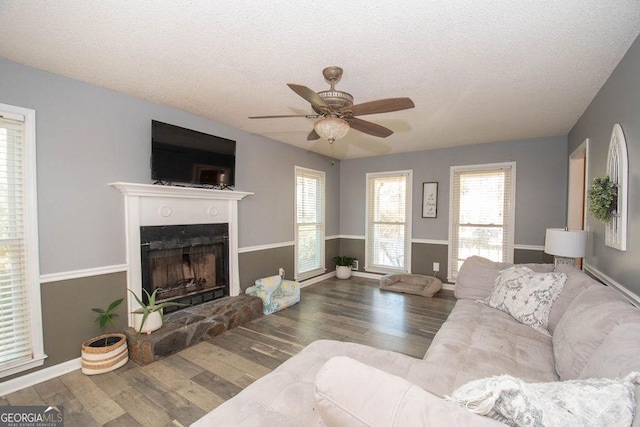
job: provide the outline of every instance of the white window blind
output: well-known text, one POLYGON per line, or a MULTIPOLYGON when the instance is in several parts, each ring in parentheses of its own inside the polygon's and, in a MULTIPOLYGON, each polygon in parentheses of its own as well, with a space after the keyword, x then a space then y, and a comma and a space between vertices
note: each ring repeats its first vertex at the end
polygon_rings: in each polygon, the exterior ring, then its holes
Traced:
POLYGON ((375 272, 410 272, 411 218, 412 171, 397 171, 382 173, 367 173, 367 182, 366 255, 365 270, 375 272))
POLYGON ((470 256, 477 255, 499 262, 513 262, 515 179, 515 162, 491 165, 451 167, 451 193, 449 247, 449 280, 454 280, 463 261, 470 256))
POLYGON ((37 234, 34 229, 38 225, 35 216, 35 156, 33 152, 35 145, 33 133, 33 123, 25 124, 25 116, 6 110, 11 106, 0 105, 0 376, 4 376, 42 364, 43 352, 40 313, 40 300, 37 262, 37 234), (26 180, 32 178, 33 182, 26 180))
POLYGON ((296 167, 296 202, 295 206, 296 224, 295 237, 296 241, 295 274, 296 279, 304 279, 324 273, 325 269, 325 172, 296 167))

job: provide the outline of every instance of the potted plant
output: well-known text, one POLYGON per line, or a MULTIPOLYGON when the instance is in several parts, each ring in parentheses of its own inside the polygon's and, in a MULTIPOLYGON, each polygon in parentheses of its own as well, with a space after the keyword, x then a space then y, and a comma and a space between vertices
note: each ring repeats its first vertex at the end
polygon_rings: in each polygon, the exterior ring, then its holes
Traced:
MULTIPOLYGON (((107 333, 90 339, 83 342, 81 348, 81 354, 82 372, 87 375, 91 375, 103 373, 111 371, 120 367, 127 363, 128 359, 128 350, 126 336, 121 333, 107 333)), ((111 302, 106 310, 99 308, 92 308, 98 315, 95 321, 99 323, 101 329, 109 329, 115 326, 115 319, 119 316, 114 310, 122 303, 123 298, 111 302)))
POLYGON ((336 256, 332 259, 336 265, 336 276, 341 279, 347 279, 351 277, 351 271, 352 265, 355 260, 355 258, 347 256, 336 256))
POLYGON ((185 306, 186 304, 168 301, 157 304, 156 303, 157 292, 159 288, 156 288, 150 295, 146 289, 143 290, 147 297, 148 303, 146 304, 131 290, 129 290, 137 302, 140 306, 140 308, 132 312, 134 323, 134 329, 139 333, 146 333, 148 334, 160 328, 163 324, 163 309, 172 306, 185 306))
POLYGON ((616 208, 617 202, 617 185, 610 180, 609 176, 602 176, 594 178, 588 191, 589 205, 589 211, 594 217, 597 220, 604 223, 608 223, 611 219, 611 217, 616 208))

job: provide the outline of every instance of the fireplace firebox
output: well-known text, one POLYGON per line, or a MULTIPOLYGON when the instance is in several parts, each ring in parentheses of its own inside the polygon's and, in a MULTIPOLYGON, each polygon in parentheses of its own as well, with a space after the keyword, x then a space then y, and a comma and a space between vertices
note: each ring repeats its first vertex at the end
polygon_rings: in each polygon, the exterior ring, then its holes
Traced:
MULTIPOLYGON (((157 290, 156 302, 173 301, 186 304, 180 307, 166 307, 165 313, 229 296, 229 228, 227 223, 215 224, 180 225, 162 226, 140 226, 141 247, 142 287, 150 294, 157 290)), ((147 303, 147 298, 145 293, 142 300, 147 303)))

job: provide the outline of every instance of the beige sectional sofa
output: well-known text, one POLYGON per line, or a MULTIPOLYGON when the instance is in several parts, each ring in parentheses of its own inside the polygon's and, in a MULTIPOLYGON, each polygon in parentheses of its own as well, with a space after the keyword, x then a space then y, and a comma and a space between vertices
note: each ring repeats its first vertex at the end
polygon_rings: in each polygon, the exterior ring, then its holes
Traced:
MULTIPOLYGON (((550 382, 586 378, 621 378, 633 371, 640 371, 640 310, 628 302, 618 292, 599 283, 573 267, 561 265, 554 270, 567 275, 563 290, 554 302, 548 315, 548 336, 522 324, 506 313, 481 303, 491 292, 499 272, 509 266, 472 256, 461 267, 455 289, 458 300, 449 317, 435 337, 423 359, 352 343, 323 340, 314 342, 268 375, 258 380, 239 394, 196 422, 196 426, 223 425, 268 426, 378 425, 383 426, 450 425, 486 426, 502 424, 490 418, 475 414, 443 398, 462 385, 476 379, 505 374, 517 377, 528 383, 550 382)), ((527 265, 536 272, 551 272, 555 266, 548 264, 527 265)), ((640 391, 636 385, 636 402, 640 396, 640 391)), ((638 416, 633 425, 640 425, 638 416)))

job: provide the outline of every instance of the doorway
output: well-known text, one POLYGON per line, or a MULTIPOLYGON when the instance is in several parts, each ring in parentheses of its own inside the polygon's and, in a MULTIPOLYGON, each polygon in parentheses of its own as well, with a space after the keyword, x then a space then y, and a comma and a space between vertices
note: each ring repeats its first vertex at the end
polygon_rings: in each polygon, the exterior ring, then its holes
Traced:
MULTIPOLYGON (((589 140, 588 138, 572 152, 569 158, 568 202, 567 209, 567 227, 571 230, 584 230, 586 226, 586 193, 587 187, 586 180, 588 176, 588 156, 589 140)), ((583 259, 577 259, 576 264, 576 268, 582 268, 583 259)))

